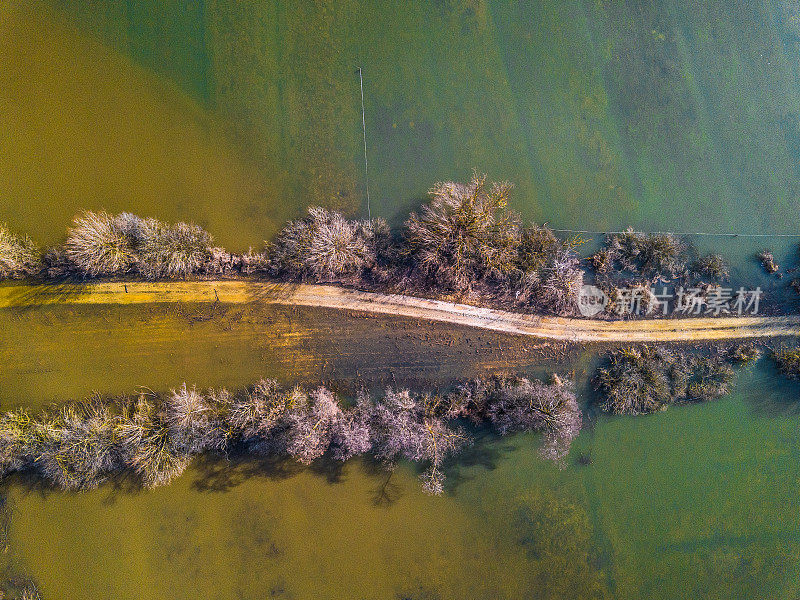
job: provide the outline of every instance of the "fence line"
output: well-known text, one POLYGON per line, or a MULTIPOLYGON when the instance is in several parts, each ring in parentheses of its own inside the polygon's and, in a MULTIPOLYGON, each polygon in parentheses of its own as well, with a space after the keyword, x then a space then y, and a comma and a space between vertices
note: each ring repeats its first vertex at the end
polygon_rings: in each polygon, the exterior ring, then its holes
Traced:
MULTIPOLYGON (((733 237, 783 237, 800 238, 800 233, 794 234, 781 233, 769 234, 741 233, 725 233, 703 232, 682 232, 658 231, 646 232, 633 230, 634 233, 657 234, 663 235, 667 234, 685 236, 733 237)), ((591 234, 604 235, 628 233, 626 231, 601 231, 585 230, 563 229, 552 229, 552 231, 562 233, 591 234)))

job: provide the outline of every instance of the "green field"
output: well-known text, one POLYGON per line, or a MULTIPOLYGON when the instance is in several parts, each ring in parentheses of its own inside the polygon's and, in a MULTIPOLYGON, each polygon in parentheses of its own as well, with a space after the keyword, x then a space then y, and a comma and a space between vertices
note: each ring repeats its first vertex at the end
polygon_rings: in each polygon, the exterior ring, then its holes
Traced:
MULTIPOLYGON (((372 211, 399 225, 437 180, 467 178, 474 167, 515 183, 512 206, 526 217, 564 228, 608 230, 630 225, 650 230, 795 234, 800 214, 800 9, 787 0, 340 1, 0 0, 0 221, 46 245, 61 242, 72 217, 82 209, 125 210, 169 220, 194 220, 233 250, 259 247, 283 223, 314 203, 366 215, 358 66, 363 68, 372 211)), ((355 460, 338 473, 325 464, 289 470, 261 463, 199 463, 172 485, 148 492, 109 485, 88 493, 66 494, 21 479, 6 483, 4 578, 31 576, 45 598, 591 598, 796 598, 800 593, 800 422, 797 386, 780 380, 766 362, 741 374, 733 394, 712 403, 639 418, 600 418, 591 411, 593 350, 557 366, 574 370, 589 419, 563 471, 539 459, 535 436, 483 437, 447 470, 449 486, 443 498, 424 497, 411 467, 402 464, 392 476, 355 460), (581 451, 593 457, 589 467, 575 463, 581 451)), ((305 309, 241 307, 52 307, 0 310, 0 407, 39 407, 91 395, 133 393, 140 384, 163 392, 184 382, 238 388, 264 376, 313 385, 323 381, 351 396, 357 385, 434 387, 492 369, 547 371, 534 344, 467 330, 305 309)), ((782 266, 796 266, 796 239, 695 238, 732 258, 734 278, 757 276, 752 252, 770 245, 782 266)))

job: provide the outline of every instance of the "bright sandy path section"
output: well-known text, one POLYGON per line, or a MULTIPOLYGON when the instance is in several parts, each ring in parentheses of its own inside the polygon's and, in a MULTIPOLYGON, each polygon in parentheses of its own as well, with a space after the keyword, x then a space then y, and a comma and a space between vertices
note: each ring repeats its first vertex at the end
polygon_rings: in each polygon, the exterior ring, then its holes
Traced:
POLYGON ((441 322, 512 334, 578 342, 631 342, 692 341, 789 336, 800 335, 800 316, 771 317, 755 316, 700 318, 680 318, 615 321, 553 317, 519 313, 401 295, 366 292, 326 285, 284 284, 243 281, 190 281, 186 282, 111 282, 80 284, 0 285, 0 308, 58 304, 116 304, 200 302, 244 303, 253 302, 347 310, 441 322))

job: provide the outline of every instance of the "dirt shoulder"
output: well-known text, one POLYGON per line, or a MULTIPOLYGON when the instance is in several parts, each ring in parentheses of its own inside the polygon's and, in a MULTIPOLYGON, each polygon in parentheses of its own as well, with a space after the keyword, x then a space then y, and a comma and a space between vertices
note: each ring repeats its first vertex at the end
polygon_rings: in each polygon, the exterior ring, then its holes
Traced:
POLYGON ((401 295, 367 292, 326 285, 269 283, 233 280, 229 281, 111 282, 0 286, 0 308, 58 304, 121 304, 199 302, 218 302, 228 304, 258 302, 273 304, 330 308, 429 320, 506 333, 577 342, 633 342, 694 341, 791 336, 800 334, 800 316, 764 317, 758 316, 607 321, 523 314, 494 309, 401 295))

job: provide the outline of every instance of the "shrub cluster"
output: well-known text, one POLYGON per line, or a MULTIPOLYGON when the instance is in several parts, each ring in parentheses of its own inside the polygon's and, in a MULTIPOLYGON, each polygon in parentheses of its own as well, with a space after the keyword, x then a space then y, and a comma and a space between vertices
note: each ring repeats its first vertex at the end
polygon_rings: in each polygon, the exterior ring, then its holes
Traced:
POLYGON ((692 265, 691 274, 703 281, 719 282, 725 280, 729 277, 729 267, 720 254, 709 254, 696 259, 692 265))
MULTIPOLYGON (((671 234, 662 233, 652 234, 642 233, 629 229, 622 233, 617 233, 607 236, 604 246, 595 254, 588 259, 590 264, 598 275, 611 279, 616 286, 625 279, 640 283, 651 283, 659 280, 668 281, 686 273, 686 248, 679 238, 671 234)), ((705 267, 705 262, 698 267, 705 267)))
POLYGON ((323 281, 362 278, 385 262, 391 243, 391 235, 388 225, 383 219, 363 220, 347 220, 340 213, 313 206, 305 218, 290 222, 281 230, 274 241, 267 245, 268 268, 271 275, 281 278, 323 281))
POLYGON ((21 237, 13 234, 5 224, 0 224, 0 280, 10 278, 22 278, 34 275, 39 272, 41 265, 40 255, 34 243, 27 237, 21 237))
MULTIPOLYGON (((262 273, 281 280, 344 283, 412 293, 452 294, 559 315, 576 314, 578 296, 586 276, 576 249, 582 239, 560 240, 549 227, 535 224, 523 226, 520 216, 507 208, 512 184, 488 182, 486 175, 474 173, 468 183, 439 182, 430 191, 430 201, 412 214, 395 236, 383 219, 351 220, 336 212, 313 206, 305 217, 289 222, 260 253, 233 254, 214 246, 211 236, 200 227, 185 223, 168 224, 128 213, 85 212, 74 220, 65 243, 45 255, 45 271, 30 241, 11 235, 5 227, 0 227, 0 278, 29 276, 41 272, 50 277, 77 275, 85 278, 132 275, 150 279, 183 277, 194 274, 215 275, 262 273)), ((673 282, 700 288, 704 295, 714 290, 712 283, 727 279, 730 270, 717 253, 699 257, 689 264, 687 246, 674 234, 646 234, 629 230, 607 236, 604 246, 586 261, 594 269, 594 282, 614 300, 617 288, 638 289, 648 292, 655 282, 673 282)))
POLYGON ((450 182, 438 183, 430 190, 431 200, 419 213, 412 213, 406 224, 406 249, 414 266, 419 272, 440 285, 459 291, 470 289, 475 283, 487 279, 505 279, 516 269, 521 230, 518 216, 506 209, 511 185, 507 183, 487 184, 485 175, 476 174, 468 184, 450 182))
POLYGON ((306 465, 326 454, 339 461, 368 453, 390 467, 400 459, 422 463, 426 467, 421 476, 425 491, 436 494, 443 492, 442 463, 469 442, 468 434, 454 421, 465 417, 479 423, 487 419, 500 434, 523 430, 543 432, 546 440, 544 455, 556 459, 562 458, 580 428, 581 417, 572 386, 555 378, 551 384, 519 378, 492 378, 475 380, 444 396, 389 389, 377 401, 362 393, 353 406, 344 407, 329 389, 321 387, 309 393, 299 388, 281 389, 274 380, 265 380, 235 395, 223 389, 203 393, 185 385, 161 398, 153 394, 107 401, 94 398, 31 416, 23 409, 0 414, 0 475, 21 471, 33 471, 60 488, 71 490, 94 488, 111 475, 127 469, 136 474, 144 487, 162 486, 183 472, 195 455, 210 452, 224 454, 235 449, 262 455, 290 457, 306 465))
POLYGON ((772 352, 772 357, 782 374, 792 379, 800 379, 800 347, 782 346, 772 352))
POLYGON ((50 262, 55 271, 61 270, 64 274, 77 273, 85 277, 123 275, 133 272, 147 279, 182 277, 204 270, 213 258, 212 239, 208 233, 198 226, 181 222, 173 224, 167 224, 152 218, 144 219, 130 213, 112 215, 105 212, 92 212, 88 211, 75 219, 63 247, 50 262))
POLYGON ((444 291, 469 292, 476 288, 493 296, 511 297, 518 304, 561 314, 574 312, 577 295, 584 280, 573 245, 559 241, 550 229, 536 224, 523 228, 519 216, 506 208, 511 185, 507 183, 487 183, 486 176, 475 173, 469 184, 449 182, 439 183, 430 190, 431 200, 419 213, 412 213, 406 224, 402 252, 412 273, 420 277, 426 287, 444 291))
POLYGON ((701 401, 717 398, 728 393, 734 375, 731 365, 720 356, 692 355, 659 346, 640 345, 611 350, 607 356, 605 365, 598 369, 594 382, 601 395, 600 407, 607 412, 633 415, 650 413, 666 409, 671 404, 681 401, 701 401))
POLYGON ((522 227, 520 217, 506 208, 511 185, 507 183, 488 183, 485 175, 475 174, 468 184, 445 182, 436 184, 430 192, 431 200, 417 213, 411 213, 399 238, 393 238, 385 221, 378 219, 370 221, 348 220, 338 213, 312 207, 306 217, 287 224, 267 247, 268 271, 271 276, 286 279, 350 283, 359 282, 393 284, 407 289, 462 294, 473 293, 557 313, 572 312, 584 277, 574 247, 558 240, 550 229, 536 225, 522 227))

